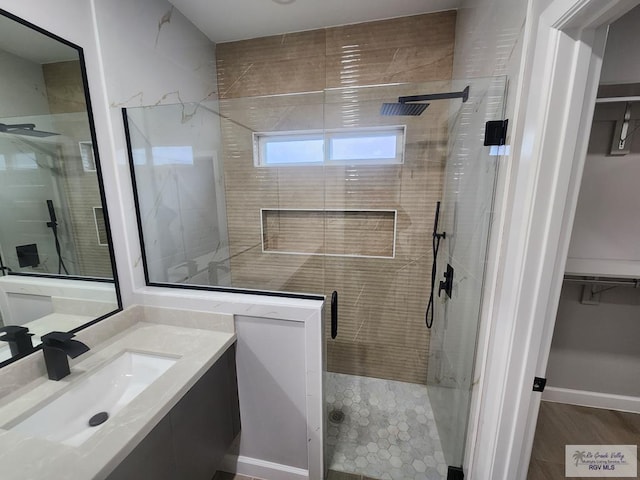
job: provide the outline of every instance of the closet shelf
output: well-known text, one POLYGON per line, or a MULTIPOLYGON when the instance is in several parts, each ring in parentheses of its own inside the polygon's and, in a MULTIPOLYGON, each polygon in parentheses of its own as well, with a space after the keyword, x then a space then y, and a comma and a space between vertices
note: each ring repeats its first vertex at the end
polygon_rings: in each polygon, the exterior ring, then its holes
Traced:
POLYGON ((599 277, 590 276, 564 275, 564 282, 576 283, 584 285, 618 286, 627 287, 640 288, 640 279, 634 278, 599 277))

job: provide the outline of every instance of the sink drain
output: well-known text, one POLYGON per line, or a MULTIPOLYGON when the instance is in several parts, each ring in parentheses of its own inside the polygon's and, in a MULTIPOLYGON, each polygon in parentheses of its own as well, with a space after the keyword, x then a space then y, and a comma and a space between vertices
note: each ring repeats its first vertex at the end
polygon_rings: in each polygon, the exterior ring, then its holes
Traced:
POLYGON ((98 426, 105 422, 109 417, 108 413, 106 412, 99 412, 90 418, 88 423, 90 427, 93 427, 98 426))
POLYGON ((345 418, 345 415, 341 410, 335 409, 329 412, 329 420, 330 422, 338 424, 343 422, 345 418))

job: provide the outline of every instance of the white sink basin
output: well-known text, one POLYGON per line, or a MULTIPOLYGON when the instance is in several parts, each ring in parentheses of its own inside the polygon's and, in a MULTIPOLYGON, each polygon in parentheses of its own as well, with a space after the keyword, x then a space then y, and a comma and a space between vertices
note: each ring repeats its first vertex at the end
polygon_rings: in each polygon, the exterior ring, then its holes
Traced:
POLYGON ((17 432, 72 446, 79 446, 101 428, 105 423, 91 427, 88 421, 98 413, 105 412, 112 417, 123 408, 173 365, 177 359, 158 355, 129 352, 125 352, 76 383, 61 395, 43 406, 25 419, 7 428, 17 432))

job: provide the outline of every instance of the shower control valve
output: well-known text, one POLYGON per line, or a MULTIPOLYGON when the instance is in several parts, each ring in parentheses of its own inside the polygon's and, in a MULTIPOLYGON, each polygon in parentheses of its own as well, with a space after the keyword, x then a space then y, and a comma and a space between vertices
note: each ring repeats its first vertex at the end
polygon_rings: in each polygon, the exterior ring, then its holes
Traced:
POLYGON ((447 264, 447 268, 445 272, 444 271, 444 276, 445 280, 439 282, 439 287, 438 296, 440 297, 443 289, 449 298, 453 297, 452 296, 453 280, 454 271, 453 267, 449 264, 447 264))

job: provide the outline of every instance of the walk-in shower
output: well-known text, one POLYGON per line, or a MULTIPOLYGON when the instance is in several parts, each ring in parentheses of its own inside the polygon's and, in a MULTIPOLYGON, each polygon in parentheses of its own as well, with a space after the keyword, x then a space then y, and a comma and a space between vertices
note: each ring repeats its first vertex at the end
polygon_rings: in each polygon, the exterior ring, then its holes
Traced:
POLYGON ((497 160, 483 144, 484 122, 501 119, 505 79, 483 78, 470 80, 339 88, 307 93, 232 98, 198 103, 132 108, 124 110, 148 282, 153 285, 179 284, 269 292, 325 295, 328 301, 339 292, 339 321, 335 339, 331 336, 330 307, 326 307, 325 468, 381 479, 445 478, 450 467, 462 466, 480 301, 497 160), (442 280, 448 263, 456 270, 450 297, 437 296, 428 304, 432 280, 442 280), (402 108, 430 101, 422 115, 404 114, 402 108), (434 239, 440 241, 438 266, 432 271, 434 239), (434 212, 441 201, 438 236, 434 237, 434 212), (429 304, 433 329, 425 328, 425 314, 429 304))
POLYGON ((108 278, 113 277, 111 261, 108 254, 106 235, 100 240, 100 231, 106 232, 95 161, 93 155, 93 144, 86 112, 66 112, 60 113, 0 118, 0 254, 3 264, 2 273, 23 273, 41 275, 63 275, 108 278))

